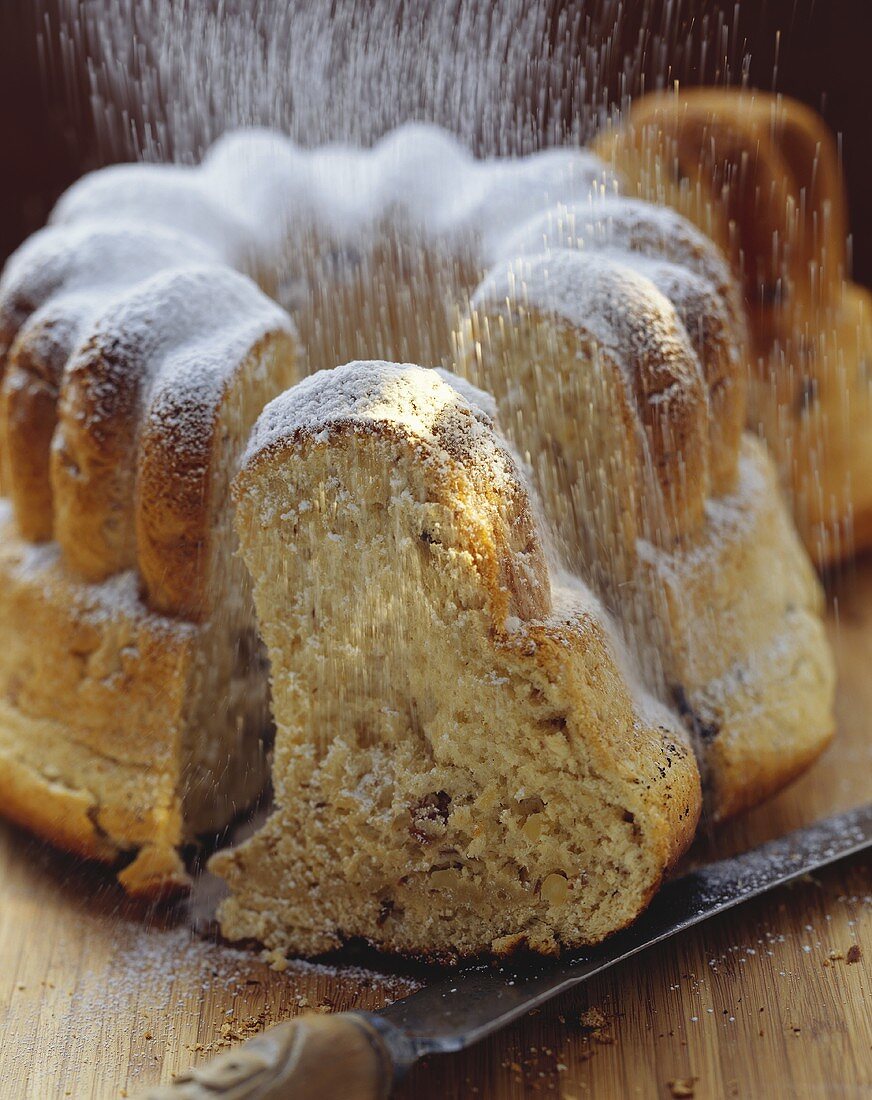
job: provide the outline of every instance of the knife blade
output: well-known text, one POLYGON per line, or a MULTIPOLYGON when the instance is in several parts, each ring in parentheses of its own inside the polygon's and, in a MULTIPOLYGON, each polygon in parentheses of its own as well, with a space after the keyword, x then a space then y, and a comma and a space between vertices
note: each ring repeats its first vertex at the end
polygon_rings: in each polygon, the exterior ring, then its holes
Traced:
POLYGON ((667 883, 637 923, 597 947, 574 953, 559 963, 545 961, 467 966, 376 1013, 357 1012, 286 1021, 208 1064, 179 1077, 173 1085, 146 1093, 143 1100, 200 1100, 221 1097, 237 1100, 315 1100, 374 1100, 386 1096, 413 1064, 426 1055, 456 1052, 473 1045, 561 993, 683 931, 789 881, 872 847, 872 808, 870 804, 779 837, 745 853, 701 867, 667 883))

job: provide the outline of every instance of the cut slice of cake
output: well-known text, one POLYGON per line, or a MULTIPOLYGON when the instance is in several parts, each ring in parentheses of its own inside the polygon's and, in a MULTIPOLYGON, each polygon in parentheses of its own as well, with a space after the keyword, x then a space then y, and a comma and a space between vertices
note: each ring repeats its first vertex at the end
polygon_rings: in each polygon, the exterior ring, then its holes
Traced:
POLYGON ((485 410, 489 399, 458 379, 416 366, 359 362, 312 376, 269 404, 260 418, 234 485, 237 537, 253 581, 258 621, 269 652, 276 737, 273 767, 274 811, 264 828, 239 848, 218 853, 210 863, 233 891, 219 913, 225 935, 257 940, 280 952, 314 954, 356 937, 388 950, 442 960, 527 946, 543 953, 598 940, 635 919, 693 835, 700 807, 699 773, 684 734, 667 713, 632 689, 605 614, 581 581, 552 572, 522 471, 485 410))

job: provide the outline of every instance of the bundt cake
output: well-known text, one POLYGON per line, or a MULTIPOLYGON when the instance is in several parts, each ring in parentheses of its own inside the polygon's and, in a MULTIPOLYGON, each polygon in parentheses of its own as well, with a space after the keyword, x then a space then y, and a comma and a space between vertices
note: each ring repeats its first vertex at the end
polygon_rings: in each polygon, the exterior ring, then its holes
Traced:
POLYGON ((699 811, 699 776, 685 733, 668 712, 631 690, 603 611, 581 581, 553 571, 521 471, 472 388, 455 386, 450 375, 414 366, 360 361, 312 376, 269 404, 258 422, 234 485, 239 544, 253 581, 258 618, 269 653, 276 735, 273 769, 275 808, 267 824, 250 841, 212 857, 211 867, 227 878, 233 893, 220 912, 225 935, 258 940, 281 952, 314 954, 356 936, 390 950, 442 959, 526 946, 545 953, 598 939, 633 920, 693 835, 699 811))
POLYGON ((753 90, 695 89, 644 97, 635 103, 623 127, 602 134, 595 147, 620 171, 632 191, 649 200, 672 205, 710 235, 730 258, 745 291, 752 341, 748 425, 763 436, 774 455, 806 545, 817 562, 824 566, 872 543, 872 294, 850 281, 847 218, 838 151, 834 137, 814 111, 790 99, 753 90))
MULTIPOLYGON (((545 949, 602 935, 632 918, 692 829, 694 760, 678 753, 685 735, 698 753, 713 814, 724 817, 777 788, 821 750, 831 730, 832 673, 819 619, 819 590, 781 508, 764 451, 743 436, 744 312, 731 272, 713 245, 673 212, 618 197, 614 173, 586 150, 561 150, 516 160, 475 160, 442 132, 416 125, 394 132, 370 150, 306 149, 261 130, 227 136, 195 167, 126 165, 89 175, 62 198, 49 225, 10 260, 0 281, 0 463, 5 491, 0 580, 8 642, 0 659, 0 789, 6 814, 76 852, 129 863, 122 873, 127 889, 150 894, 184 880, 177 845, 223 826, 265 789, 269 674, 250 595, 341 560, 332 544, 265 577, 251 563, 273 558, 283 537, 243 527, 244 564, 236 552, 228 486, 251 427, 267 403, 302 376, 353 358, 394 358, 450 366, 493 391, 503 431, 531 463, 544 509, 533 521, 515 461, 478 409, 490 400, 459 379, 361 367, 286 395, 275 409, 308 408, 316 396, 361 408, 387 435, 370 453, 351 431, 372 482, 363 523, 405 515, 383 486, 389 448, 399 457, 392 493, 457 493, 452 565, 425 539, 414 544, 436 588, 457 582, 471 616, 469 693, 486 659, 501 667, 491 697, 540 723, 556 716, 613 757, 633 729, 651 760, 627 757, 646 777, 667 744, 684 805, 614 800, 645 823, 631 887, 614 878, 611 921, 595 886, 563 922, 542 920, 541 894, 516 871, 502 924, 492 908, 461 919, 453 948, 443 923, 416 924, 432 886, 409 886, 407 923, 372 933, 373 892, 317 925, 337 900, 335 875, 304 931, 300 890, 272 917, 255 918, 253 855, 218 859, 239 894, 224 910, 228 930, 260 925, 271 942, 311 951, 347 935, 364 935, 399 949, 461 954, 514 935, 545 949), (616 618, 631 652, 620 657, 608 618, 577 580, 564 617, 560 561, 582 576, 616 618), (458 427, 432 418, 446 402, 471 434, 443 479, 431 466, 458 427), (540 697, 533 691, 547 647, 558 680, 540 697), (519 544, 492 544, 513 507, 519 544), (631 688, 635 665, 663 712, 631 688), (553 562, 535 548, 544 529, 556 534, 553 562), (484 539, 472 564, 458 564, 472 537, 484 539), (494 469, 472 460, 480 446, 493 455, 494 469), (502 585, 514 610, 492 602, 502 585), (520 651, 533 632, 539 658, 520 651), (503 478, 487 489, 482 469, 503 478)), ((290 706, 315 707, 273 671, 280 730, 274 772, 279 830, 304 766, 290 748, 305 743, 324 788, 360 781, 339 799, 350 823, 366 810, 364 760, 379 758, 420 790, 419 832, 468 828, 444 807, 482 798, 483 770, 437 787, 415 777, 431 734, 383 678, 364 685, 372 667, 397 668, 380 649, 434 593, 413 597, 398 590, 337 649, 311 625, 305 637, 323 648, 324 666, 294 649, 295 609, 264 613, 264 637, 292 678, 328 677, 336 700, 316 702, 339 726, 317 735, 290 706), (361 697, 353 732, 339 701, 361 697), (334 685, 332 669, 356 669, 354 683, 334 685), (341 754, 351 744, 368 746, 359 759, 341 754)), ((326 477, 315 501, 339 499, 322 463, 364 490, 324 405, 325 450, 262 446, 270 417, 261 421, 237 484, 237 512, 292 492, 258 480, 266 469, 300 487, 326 477)), ((372 610, 359 572, 397 546, 396 576, 406 578, 414 557, 391 526, 376 545, 347 557, 362 609, 372 610)), ((308 541, 327 521, 318 511, 300 524, 308 541)), ((434 868, 429 847, 416 866, 451 873, 454 856, 434 868)), ((340 615, 323 587, 317 593, 338 632, 340 615)), ((330 518, 333 536, 353 526, 352 514, 330 518)), ((302 857, 310 871, 329 855, 312 847, 302 857)), ((264 900, 284 872, 271 862, 264 900)), ((386 841, 397 820, 370 823, 386 841)), ((458 721, 469 741, 478 710, 458 721)), ((454 689, 440 676, 447 708, 454 689)))

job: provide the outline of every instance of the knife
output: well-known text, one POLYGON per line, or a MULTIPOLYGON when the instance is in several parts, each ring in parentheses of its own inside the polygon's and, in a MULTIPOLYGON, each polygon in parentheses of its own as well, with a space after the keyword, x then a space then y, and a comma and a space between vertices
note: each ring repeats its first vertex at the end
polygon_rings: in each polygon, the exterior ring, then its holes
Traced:
POLYGON ((566 990, 672 936, 790 880, 872 847, 872 807, 872 803, 778 838, 740 855, 707 865, 668 882, 637 923, 597 947, 578 952, 562 962, 487 964, 465 967, 378 1012, 349 1012, 329 1016, 310 1014, 284 1022, 200 1067, 179 1075, 171 1085, 150 1089, 140 1100, 384 1100, 410 1067, 425 1055, 460 1051, 478 1042, 566 990))

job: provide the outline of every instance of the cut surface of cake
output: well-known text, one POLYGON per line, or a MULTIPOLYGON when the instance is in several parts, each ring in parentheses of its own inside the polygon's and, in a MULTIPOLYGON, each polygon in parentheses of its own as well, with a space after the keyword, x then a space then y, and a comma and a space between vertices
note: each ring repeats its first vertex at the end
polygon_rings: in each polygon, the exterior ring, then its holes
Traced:
POLYGON ((440 959, 527 947, 546 953, 599 939, 633 920, 692 836, 700 807, 697 765, 678 722, 630 686, 602 607, 578 579, 553 573, 521 470, 471 387, 451 384, 451 376, 414 366, 367 362, 318 373, 266 406, 234 484, 239 545, 253 580, 259 623, 269 651, 276 734, 273 774, 275 805, 267 825, 243 846, 214 856, 210 866, 228 879, 233 894, 220 911, 225 935, 255 938, 278 951, 312 954, 358 937, 385 949, 440 959))

